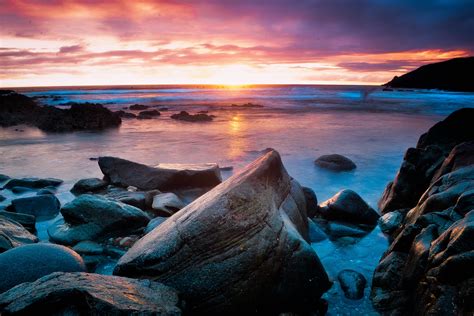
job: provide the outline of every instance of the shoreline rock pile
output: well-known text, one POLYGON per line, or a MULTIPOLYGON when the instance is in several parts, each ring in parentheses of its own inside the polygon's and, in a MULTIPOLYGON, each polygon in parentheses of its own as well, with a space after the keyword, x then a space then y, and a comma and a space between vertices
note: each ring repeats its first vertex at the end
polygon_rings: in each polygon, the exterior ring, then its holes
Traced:
POLYGON ((416 148, 408 149, 401 167, 394 181, 388 185, 380 203, 381 212, 385 214, 381 220, 390 234, 393 241, 374 272, 371 295, 374 306, 384 315, 403 315, 407 314, 426 315, 468 315, 474 312, 473 298, 474 280, 473 268, 474 264, 474 139, 474 109, 463 109, 453 113, 420 137, 416 148))

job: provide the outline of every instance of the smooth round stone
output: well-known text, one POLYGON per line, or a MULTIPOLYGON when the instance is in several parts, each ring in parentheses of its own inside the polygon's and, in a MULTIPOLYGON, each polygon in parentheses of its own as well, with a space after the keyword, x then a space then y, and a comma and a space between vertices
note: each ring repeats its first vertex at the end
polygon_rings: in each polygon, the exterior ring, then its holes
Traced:
POLYGON ((331 170, 336 171, 348 171, 352 170, 356 168, 356 164, 353 161, 346 157, 338 154, 332 154, 328 155, 325 155, 321 156, 315 160, 315 164, 320 167, 322 168, 331 170))
POLYGON ((80 255, 68 248, 63 246, 50 244, 41 243, 39 244, 26 245, 11 249, 1 254, 0 255, 0 269, 2 277, 0 279, 0 293, 4 292, 17 285, 26 282, 32 282, 46 275, 56 272, 86 272, 86 267, 80 255))
POLYGON ((353 270, 347 269, 341 271, 338 275, 338 280, 346 298, 356 300, 361 299, 364 295, 364 289, 367 282, 364 276, 360 273, 353 270))

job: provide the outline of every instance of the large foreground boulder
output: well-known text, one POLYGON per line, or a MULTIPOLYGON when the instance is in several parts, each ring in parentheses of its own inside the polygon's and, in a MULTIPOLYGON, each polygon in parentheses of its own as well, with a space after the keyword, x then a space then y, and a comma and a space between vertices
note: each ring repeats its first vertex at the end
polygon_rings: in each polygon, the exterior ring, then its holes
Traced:
POLYGON ((173 289, 156 282, 151 282, 147 280, 137 280, 121 277, 84 273, 67 273, 57 272, 41 278, 33 282, 21 284, 0 296, 0 311, 6 315, 148 315, 176 316, 181 315, 180 307, 184 305, 177 292, 173 289))
POLYGON ((331 286, 328 277, 315 252, 308 242, 308 226, 304 193, 298 183, 288 175, 277 152, 271 150, 237 174, 182 209, 137 242, 118 262, 113 274, 138 278, 151 278, 180 290, 192 313, 213 314, 235 314, 292 312, 313 310, 318 305, 319 297, 331 286))
POLYGON ((57 245, 40 243, 17 247, 0 254, 0 269, 2 276, 0 279, 0 293, 4 292, 15 286, 24 282, 32 282, 39 278, 54 272, 85 272, 85 266, 81 257, 74 251, 66 247, 57 245))
MULTIPOLYGON (((441 123, 436 125, 426 134, 420 138, 420 143, 442 148, 438 158, 434 157, 433 161, 442 160, 431 167, 427 173, 423 174, 424 180, 428 184, 425 190, 408 212, 401 210, 386 214, 398 214, 399 228, 388 230, 393 240, 389 248, 382 258, 374 273, 371 296, 375 308, 385 315, 474 315, 474 275, 473 270, 474 258, 474 145, 471 132, 466 130, 473 125, 459 117, 454 121, 462 125, 451 124, 451 120, 463 111, 458 111, 441 123), (458 144, 447 156, 444 151, 460 140, 464 140, 471 135, 470 141, 458 144), (440 134, 441 127, 449 128, 440 134), (438 135, 438 141, 430 135, 438 135)), ((403 192, 397 189, 393 194, 403 192)), ((400 177, 402 168, 397 176, 400 177)), ((469 111, 464 114, 469 116, 469 111)))
POLYGON ((25 229, 22 225, 15 221, 2 215, 1 214, 6 212, 0 212, 0 254, 5 251, 22 245, 34 243, 38 242, 38 238, 25 229))
POLYGON ((426 190, 445 159, 454 147, 465 142, 469 142, 474 140, 474 128, 472 128, 474 120, 474 109, 468 108, 464 108, 454 112, 444 120, 436 124, 420 137, 416 148, 409 148, 405 154, 404 160, 394 180, 388 184, 379 203, 379 208, 382 214, 400 209, 411 208, 415 206, 421 196, 426 190))
POLYGON ((59 219, 48 228, 48 233, 51 240, 57 243, 68 245, 72 245, 80 241, 87 240, 94 240, 120 236, 126 236, 142 230, 146 226, 149 221, 149 217, 141 210, 137 208, 123 203, 110 200, 100 196, 84 194, 63 206, 61 210, 64 219, 59 219))
POLYGON ((152 190, 156 189, 164 191, 168 191, 185 188, 206 187, 213 187, 221 182, 221 177, 219 168, 217 164, 160 164, 155 167, 149 166, 119 158, 111 157, 100 157, 98 162, 101 170, 106 180, 115 185, 126 187, 133 186, 141 190, 152 190))

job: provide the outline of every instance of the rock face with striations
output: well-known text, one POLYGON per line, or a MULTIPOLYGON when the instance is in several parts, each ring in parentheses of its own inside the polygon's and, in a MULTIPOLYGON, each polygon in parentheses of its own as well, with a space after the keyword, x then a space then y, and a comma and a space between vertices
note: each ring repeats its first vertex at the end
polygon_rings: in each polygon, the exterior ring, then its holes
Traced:
POLYGON ((100 157, 98 163, 106 181, 124 187, 133 186, 141 190, 152 190, 156 189, 166 191, 186 188, 213 187, 221 182, 221 177, 219 168, 217 164, 163 164, 153 167, 138 163, 119 158, 111 157, 100 157))
POLYGON ((57 243, 68 245, 73 245, 78 242, 85 240, 93 240, 102 239, 110 237, 124 236, 135 233, 145 227, 149 221, 148 216, 141 210, 137 208, 123 203, 110 200, 100 196, 85 194, 78 197, 61 208, 61 213, 64 219, 59 219, 48 228, 48 233, 51 240, 57 243))
POLYGON ((0 212, 0 254, 5 251, 22 245, 34 243, 38 242, 38 238, 25 229, 22 225, 15 221, 11 219, 1 215, 3 213, 9 213, 7 212, 0 212))
MULTIPOLYGON (((388 184, 379 203, 379 207, 382 214, 392 211, 414 207, 421 196, 429 186, 432 179, 440 167, 444 160, 455 146, 461 143, 474 140, 474 109, 465 108, 454 112, 444 120, 436 124, 420 137, 416 148, 409 148, 405 154, 404 160, 394 180, 388 184)), ((464 164, 469 163, 473 157, 468 155, 468 160, 464 164)))
POLYGON ((34 282, 24 283, 7 292, 0 295, 0 310, 7 315, 144 315, 180 316, 182 312, 180 308, 184 305, 177 292, 173 289, 156 282, 151 282, 147 280, 137 280, 121 277, 75 272, 77 273, 67 273, 57 272, 38 279, 34 282))
POLYGON ((444 90, 474 92, 474 81, 471 76, 474 72, 474 57, 464 57, 462 58, 456 58, 442 62, 425 65, 417 69, 399 77, 395 77, 389 82, 384 85, 395 88, 439 89, 444 90))
MULTIPOLYGON (((454 113, 442 122, 437 124, 421 137, 419 143, 421 150, 434 146, 441 148, 438 157, 432 156, 432 165, 425 164, 412 164, 410 168, 411 176, 405 178, 403 182, 409 186, 416 182, 415 175, 423 176, 424 192, 418 196, 415 205, 407 204, 409 211, 397 211, 403 218, 398 229, 390 230, 393 241, 374 272, 371 297, 375 307, 384 315, 469 315, 474 313, 473 295, 474 283, 474 207, 474 141, 471 129, 473 121, 466 121, 474 110, 462 110, 454 113), (445 151, 452 148, 448 156, 445 151)), ((396 178, 407 169, 406 160, 396 178)), ((397 187, 402 188, 399 181, 397 187)), ((397 203, 404 202, 397 199, 397 203)))
POLYGON ((308 226, 304 193, 298 183, 288 175, 277 152, 270 151, 237 174, 182 209, 137 242, 118 262, 113 274, 138 278, 151 278, 173 287, 182 293, 191 313, 216 314, 233 314, 307 311, 317 307, 320 296, 331 286, 328 277, 315 252, 308 242, 308 226))

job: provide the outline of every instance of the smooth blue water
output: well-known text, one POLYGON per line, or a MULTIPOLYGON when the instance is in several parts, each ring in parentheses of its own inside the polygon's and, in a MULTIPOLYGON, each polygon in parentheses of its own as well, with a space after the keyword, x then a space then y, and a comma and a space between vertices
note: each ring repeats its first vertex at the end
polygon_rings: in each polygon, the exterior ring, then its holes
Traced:
MULTIPOLYGON (((65 180, 65 184, 59 188, 59 197, 63 203, 73 198, 68 191, 74 182, 81 178, 102 176, 96 163, 88 158, 104 155, 112 155, 149 164, 164 162, 188 163, 201 162, 216 162, 223 166, 233 166, 235 172, 260 155, 261 150, 271 147, 279 151, 289 173, 303 185, 311 187, 322 202, 343 188, 353 189, 375 208, 385 186, 395 176, 406 148, 416 145, 419 136, 435 123, 456 109, 464 107, 474 107, 474 94, 433 91, 383 91, 379 87, 356 86, 260 86, 235 88, 204 86, 149 86, 145 87, 104 87, 20 89, 30 96, 57 96, 61 99, 42 98, 37 101, 50 105, 58 105, 70 102, 99 102, 116 111, 135 103, 170 108, 158 118, 151 120, 124 120, 120 129, 101 132, 79 132, 63 134, 46 134, 34 128, 22 127, 23 131, 18 131, 14 128, 0 129, 0 172, 17 177, 24 176, 57 177, 65 180), (313 162, 319 155, 337 153, 350 157, 358 166, 354 172, 336 173, 317 168, 313 162), (218 117, 211 123, 186 123, 170 119, 170 115, 184 109, 190 111, 207 110, 218 117), (229 106, 249 102, 263 105, 263 108, 242 109, 229 106)), ((370 282, 372 273, 387 245, 387 240, 380 230, 376 230, 356 243, 324 241, 313 245, 332 279, 336 280, 337 272, 348 267, 360 271, 370 282)), ((353 301, 344 298, 337 281, 325 296, 329 302, 329 315, 364 315, 375 314, 368 299, 369 287, 363 300, 353 301)), ((48 238, 44 230, 49 223, 41 222, 38 227, 42 239, 48 238)), ((7 202, 15 196, 7 194, 7 202)))

